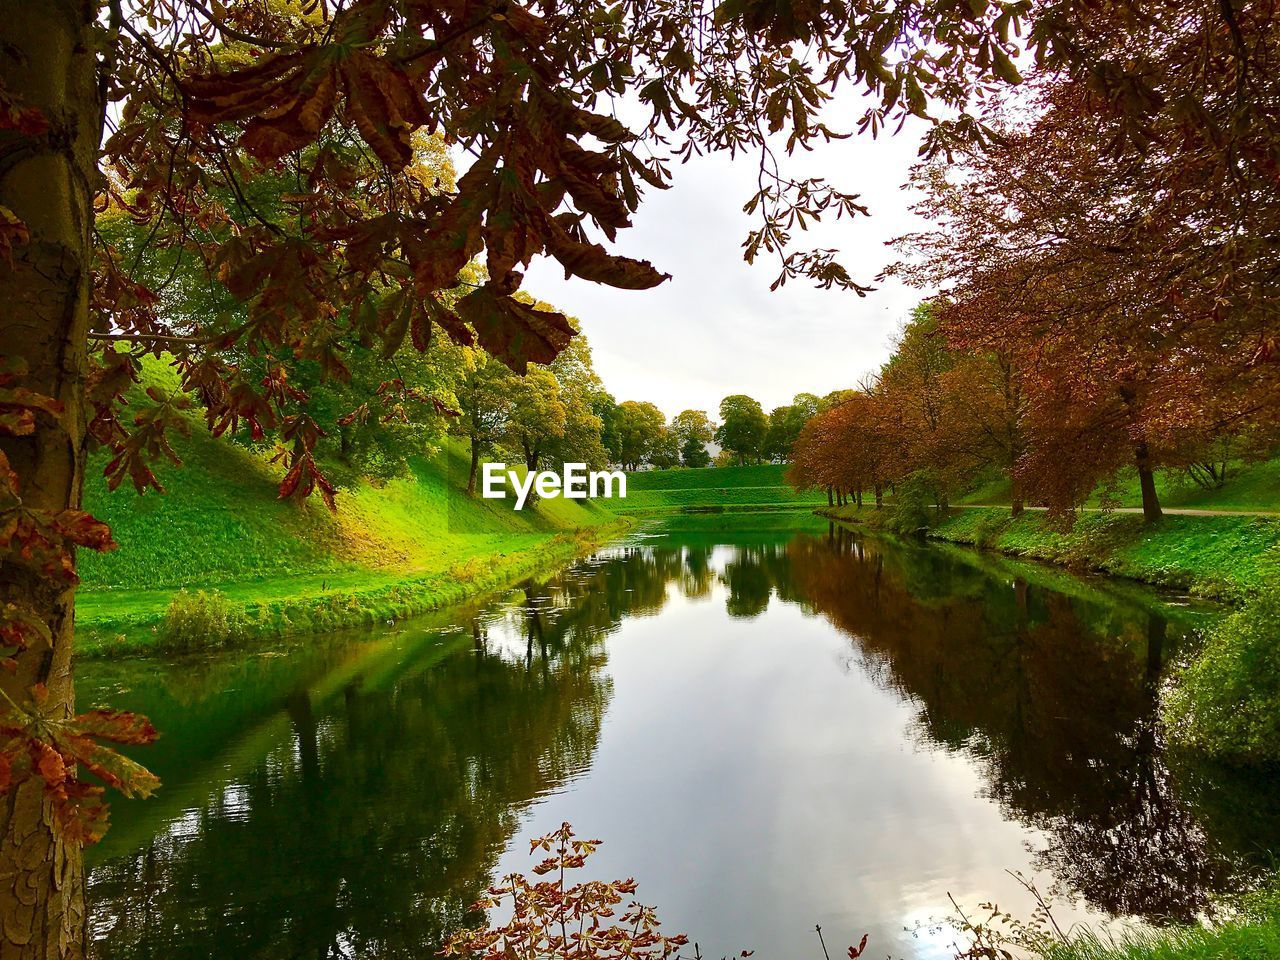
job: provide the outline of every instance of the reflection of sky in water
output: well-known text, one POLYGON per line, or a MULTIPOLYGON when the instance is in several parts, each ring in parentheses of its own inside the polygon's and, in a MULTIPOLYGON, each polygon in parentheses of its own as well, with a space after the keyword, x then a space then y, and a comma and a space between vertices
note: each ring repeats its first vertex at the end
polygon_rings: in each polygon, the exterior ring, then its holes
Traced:
MULTIPOLYGON (((869 956, 943 957, 954 934, 920 927, 949 913, 948 892, 966 907, 991 899, 1026 915, 1035 904, 1005 869, 1030 870, 1028 846, 1042 843, 1042 834, 1005 819, 970 759, 918 740, 915 705, 871 682, 859 668, 847 669, 850 638, 774 597, 764 615, 731 621, 723 616, 727 589, 718 582, 706 598, 687 600, 670 590, 660 619, 628 619, 610 643, 609 671, 615 687, 595 758, 587 772, 530 808, 501 862, 500 873, 529 870, 528 839, 569 820, 579 834, 605 840, 590 869, 599 878, 637 877, 641 901, 657 905, 666 926, 699 940, 707 957, 754 949, 764 958, 819 952, 813 927, 821 923, 830 949, 840 951, 870 931, 869 956)), ((719 548, 712 564, 721 574, 733 551, 719 548)), ((1067 909, 1067 920, 1085 916, 1067 909)))

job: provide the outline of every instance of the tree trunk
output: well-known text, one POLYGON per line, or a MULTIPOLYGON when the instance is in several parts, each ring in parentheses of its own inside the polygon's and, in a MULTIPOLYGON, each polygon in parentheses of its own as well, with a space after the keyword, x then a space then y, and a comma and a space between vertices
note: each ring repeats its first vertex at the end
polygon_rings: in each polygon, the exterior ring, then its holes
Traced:
POLYGON ((858 489, 855 494, 857 508, 861 509, 863 502, 863 497, 861 489, 858 489))
MULTIPOLYGON (((92 203, 104 114, 96 81, 95 5, 85 0, 0 0, 5 44, 0 45, 0 84, 26 107, 38 108, 50 127, 45 134, 31 138, 11 129, 0 133, 0 201, 28 227, 30 242, 14 246, 12 267, 0 260, 0 356, 25 359, 29 372, 23 386, 60 400, 66 410, 56 422, 39 414, 35 435, 0 441, 18 479, 19 493, 26 508, 44 511, 80 508, 85 454, 85 385, 89 307, 92 203)), ((87 934, 82 850, 57 835, 52 808, 37 777, 0 798, 0 956, 8 960, 71 960, 85 956, 87 934)), ((19 655, 16 673, 0 677, 4 692, 19 703, 30 701, 31 686, 43 682, 49 691, 45 711, 64 717, 74 712, 71 664, 75 593, 6 562, 0 566, 0 603, 20 602, 32 608, 50 627, 52 643, 38 642, 19 655)))
POLYGON ((1138 444, 1135 450, 1135 458, 1139 477, 1142 496, 1142 507, 1145 521, 1150 524, 1159 521, 1163 515, 1155 485, 1154 472, 1151 465, 1149 449, 1146 443, 1142 442, 1138 444))
POLYGON ((1012 497, 1011 512, 1011 517, 1017 517, 1023 514, 1025 509, 1025 504, 1020 484, 1015 479, 1012 483, 1011 493, 1012 497))
POLYGON ((478 438, 472 437, 470 444, 470 464, 467 491, 468 495, 474 495, 481 451, 481 445, 478 438))
POLYGON ((828 501, 829 508, 835 506, 834 502, 833 491, 829 485, 826 490, 828 501))
POLYGON ((875 505, 877 509, 881 509, 883 506, 883 488, 881 484, 877 483, 874 487, 875 501, 875 505))

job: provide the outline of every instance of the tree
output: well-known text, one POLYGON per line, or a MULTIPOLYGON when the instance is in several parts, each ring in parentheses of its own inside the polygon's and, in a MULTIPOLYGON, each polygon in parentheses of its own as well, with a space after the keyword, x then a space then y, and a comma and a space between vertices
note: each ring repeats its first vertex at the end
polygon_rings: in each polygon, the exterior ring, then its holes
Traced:
POLYGON ((759 460, 765 435, 768 428, 768 420, 758 401, 744 395, 732 395, 723 399, 719 408, 721 422, 715 433, 715 441, 735 456, 740 466, 748 459, 759 460))
POLYGON ((546 457, 558 466, 569 462, 586 463, 589 468, 600 469, 610 463, 610 455, 604 441, 605 428, 602 413, 611 409, 612 400, 594 369, 591 351, 587 338, 579 332, 564 351, 553 361, 550 368, 560 386, 560 391, 566 414, 565 428, 562 434, 551 438, 545 446, 546 457))
POLYGON ((507 418, 502 427, 503 438, 507 446, 520 454, 527 469, 531 472, 537 470, 542 456, 549 444, 564 436, 567 423, 567 412, 560 385, 549 368, 531 366, 524 376, 510 378, 507 418))
POLYGON ((791 404, 777 407, 769 415, 769 427, 763 442, 763 454, 768 460, 780 462, 790 460, 792 448, 806 422, 817 413, 821 402, 816 395, 805 393, 797 394, 791 404))
POLYGON ((617 406, 616 423, 618 448, 617 453, 618 462, 627 470, 636 470, 643 464, 649 462, 666 431, 664 414, 653 404, 648 402, 625 401, 617 406))
POLYGON ((704 441, 690 437, 681 444, 679 450, 681 464, 689 468, 704 468, 711 465, 711 457, 704 441))
POLYGON ((592 410, 601 422, 601 441, 611 464, 622 464, 621 431, 621 417, 618 405, 613 396, 606 391, 601 391, 601 393, 592 397, 592 410))
POLYGON ((670 429, 675 433, 679 445, 680 461, 685 467, 696 468, 706 467, 710 464, 711 458, 706 446, 714 437, 714 427, 704 410, 684 410, 672 418, 670 429))
POLYGON ((806 422, 791 451, 792 464, 787 473, 788 482, 798 489, 825 489, 831 506, 841 505, 848 496, 861 507, 863 490, 873 489, 877 507, 882 506, 883 490, 897 464, 893 455, 899 438, 890 432, 896 423, 873 392, 848 391, 842 402, 820 412, 806 422))
POLYGON ((679 439, 674 430, 664 426, 662 430, 653 441, 648 457, 648 462, 657 469, 670 469, 681 464, 679 439))
POLYGON ((481 456, 506 437, 515 401, 518 378, 507 367, 484 351, 473 348, 466 348, 465 370, 456 392, 461 414, 455 422, 454 431, 469 440, 470 460, 466 491, 470 495, 474 495, 481 456))
POLYGON ((1274 15, 1252 6, 1191 3, 1157 11, 1143 21, 1144 40, 1134 44, 1117 11, 1109 11, 1087 35, 1098 51, 1142 69, 1153 103, 1182 105, 1134 125, 1121 104, 1103 105, 1093 80, 1074 72, 1038 76, 1034 94, 992 112, 998 136, 984 151, 960 150, 955 166, 926 165, 916 175, 927 196, 922 210, 943 228, 929 236, 907 238, 906 249, 919 260, 901 272, 950 289, 953 302, 943 319, 951 343, 962 349, 994 349, 1021 367, 1027 402, 1027 448, 1016 473, 1058 513, 1068 512, 1125 466, 1138 472, 1148 522, 1162 516, 1154 479, 1156 468, 1185 463, 1188 436, 1200 438, 1276 420, 1280 387, 1272 357, 1280 328, 1262 305, 1275 297, 1277 277, 1263 265, 1280 221, 1280 203, 1270 185, 1280 122, 1260 105, 1280 89, 1274 67, 1280 52, 1274 15))

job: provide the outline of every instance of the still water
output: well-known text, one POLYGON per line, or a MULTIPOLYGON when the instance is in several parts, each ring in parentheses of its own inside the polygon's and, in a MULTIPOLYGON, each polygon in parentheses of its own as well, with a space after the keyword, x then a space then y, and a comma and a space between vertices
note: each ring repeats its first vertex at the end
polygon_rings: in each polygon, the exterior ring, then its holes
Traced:
POLYGON ((528 839, 570 820, 580 834, 605 841, 588 868, 600 879, 637 877, 640 900, 657 906, 669 933, 684 931, 712 958, 752 948, 761 959, 821 956, 812 928, 819 923, 834 950, 870 934, 869 957, 945 957, 953 935, 929 923, 950 913, 948 894, 967 907, 989 899, 1026 915, 1031 899, 1007 871, 1018 871, 1058 898, 1060 922, 1160 922, 1197 916, 1214 893, 1244 885, 1280 846, 1280 785, 1166 755, 1153 716, 1162 675, 1210 614, 1145 593, 949 549, 863 540, 824 526, 804 533, 641 536, 486 604, 374 632, 166 663, 83 664, 81 698, 147 712, 165 735, 140 755, 166 783, 157 799, 114 804, 114 828, 91 854, 92 929, 99 958, 429 958, 492 878, 531 867, 528 839))

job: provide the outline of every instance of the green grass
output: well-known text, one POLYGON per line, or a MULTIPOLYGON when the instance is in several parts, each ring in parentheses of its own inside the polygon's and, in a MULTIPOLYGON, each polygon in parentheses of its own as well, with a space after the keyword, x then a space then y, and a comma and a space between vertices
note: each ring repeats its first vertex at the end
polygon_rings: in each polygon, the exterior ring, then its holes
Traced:
MULTIPOLYGON (((551 562, 563 562, 590 545, 620 531, 627 522, 592 502, 546 499, 517 513, 508 502, 468 498, 463 490, 468 463, 464 448, 453 440, 430 456, 412 459, 404 476, 382 484, 356 479, 338 493, 339 512, 331 514, 318 499, 300 503, 277 498, 278 469, 261 453, 211 437, 200 424, 193 424, 191 436, 175 443, 184 466, 159 471, 168 493, 139 496, 130 489, 108 492, 97 462, 86 487, 86 507, 111 525, 119 549, 108 554, 79 553, 82 584, 77 603, 78 650, 83 654, 123 653, 163 646, 159 626, 172 599, 179 590, 215 590, 230 601, 248 635, 300 632, 391 619, 428 610, 507 583, 551 562)), ((168 371, 151 367, 149 376, 163 378, 168 371)))
POLYGON ((706 508, 745 509, 800 509, 826 503, 825 496, 815 491, 796 492, 784 479, 785 464, 762 464, 737 467, 640 471, 627 474, 627 498, 601 502, 616 513, 651 514, 664 512, 695 511, 706 508))
POLYGON ((1039 954, 1046 960, 1275 960, 1280 957, 1280 901, 1274 893, 1248 896, 1242 909, 1232 918, 1211 926, 1195 926, 1129 934, 1112 940, 1087 933, 1074 936, 1069 943, 1048 947, 1039 954))
POLYGON ((705 488, 750 487, 771 487, 786 486, 784 475, 788 465, 771 463, 757 465, 638 471, 628 474, 628 494, 639 491, 705 488))
MULTIPOLYGON (((1155 526, 1146 526, 1140 514, 1082 513, 1069 531, 1055 529, 1043 513, 1027 513, 1015 519, 999 508, 957 510, 932 524, 928 536, 941 540, 992 549, 1010 555, 1106 573, 1188 591, 1197 596, 1236 601, 1255 594, 1280 568, 1280 518, 1167 516, 1155 526)), ((844 507, 831 513, 842 521, 879 525, 891 512, 844 507)))
POLYGON ((1200 655, 1180 673, 1164 698, 1163 713, 1173 740, 1235 764, 1280 764, 1280 636, 1280 580, 1275 581, 1210 631, 1200 655))
MULTIPOLYGON (((1280 458, 1237 466, 1222 488, 1207 490, 1195 484, 1182 471, 1160 471, 1156 477, 1157 489, 1162 505, 1169 508, 1206 509, 1232 511, 1280 512, 1280 458)), ((1001 475, 981 478, 974 487, 955 501, 960 504, 1007 505, 1011 502, 1009 481, 1001 475)), ((1113 489, 1107 492, 1117 501, 1114 505, 1122 507, 1141 507, 1141 495, 1136 471, 1126 470, 1120 474, 1113 489)), ((1093 507, 1101 506, 1103 493, 1100 488, 1085 505, 1093 507)))
POLYGON ((1073 944, 1048 951, 1043 955, 1048 960, 1273 960, 1280 957, 1280 921, 1273 920, 1256 924, 1233 924, 1217 929, 1196 928, 1182 931, 1132 936, 1121 943, 1111 943, 1093 938, 1080 938, 1073 944))

